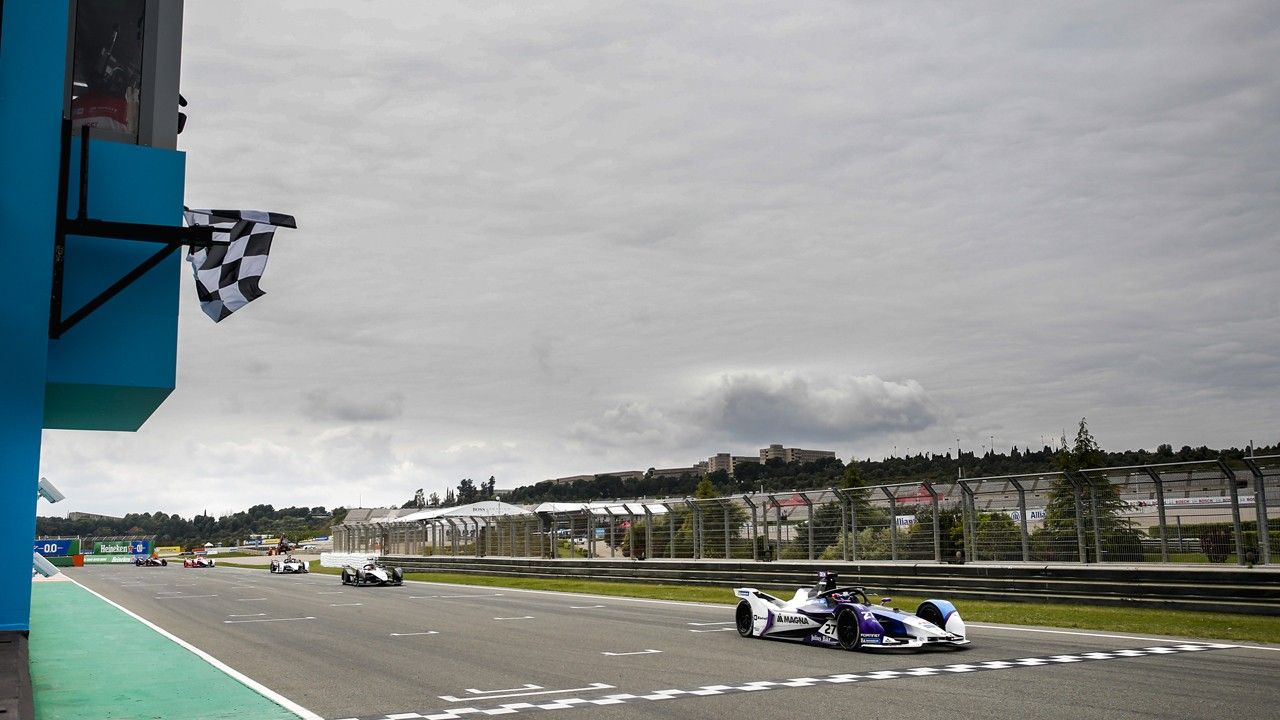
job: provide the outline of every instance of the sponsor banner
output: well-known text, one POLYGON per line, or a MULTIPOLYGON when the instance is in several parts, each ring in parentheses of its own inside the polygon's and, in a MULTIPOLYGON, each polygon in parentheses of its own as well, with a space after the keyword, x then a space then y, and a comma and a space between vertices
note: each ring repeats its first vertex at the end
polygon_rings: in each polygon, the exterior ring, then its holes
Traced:
POLYGON ((78 554, 80 542, 79 539, 46 539, 34 541, 34 552, 38 553, 47 558, 58 557, 63 557, 78 554))
MULTIPOLYGON (((1043 508, 1027 508, 1027 518, 1028 522, 1043 522, 1046 518, 1046 510, 1043 508)), ((1016 522, 1021 522, 1021 512, 1018 510, 1010 510, 1005 513, 1016 522)))
POLYGON ((118 554, 123 555, 140 555, 149 554, 151 550, 151 540, 122 540, 120 541, 98 541, 93 543, 93 554, 102 555, 118 554))
POLYGON ((130 555, 86 555, 84 559, 85 564, 130 564, 134 563, 134 557, 130 555))
POLYGON ((172 555, 182 553, 182 546, 157 546, 154 551, 163 554, 167 554, 172 555))
MULTIPOLYGON (((1232 499, 1228 496, 1200 496, 1196 497, 1174 498, 1166 498, 1163 505, 1167 508, 1200 507, 1213 507, 1230 506, 1232 499)), ((1133 514, 1146 514, 1158 510, 1159 502, 1154 499, 1130 501, 1126 512, 1133 514)), ((1238 495, 1238 502, 1241 507, 1254 505, 1254 495, 1238 495)))

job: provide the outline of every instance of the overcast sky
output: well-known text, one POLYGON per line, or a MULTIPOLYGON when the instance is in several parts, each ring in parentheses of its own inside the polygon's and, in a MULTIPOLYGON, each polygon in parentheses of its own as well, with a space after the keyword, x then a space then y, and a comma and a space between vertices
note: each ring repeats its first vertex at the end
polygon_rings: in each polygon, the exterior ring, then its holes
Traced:
POLYGON ((179 147, 187 152, 187 204, 294 213, 300 229, 278 233, 263 286, 269 294, 216 326, 200 312, 189 273, 183 276, 177 389, 138 433, 45 432, 42 469, 69 497, 56 511, 222 513, 254 505, 386 505, 494 474, 501 489, 571 474, 688 465, 718 451, 749 455, 771 442, 835 451, 842 458, 981 447, 1039 446, 1086 417, 1104 449, 1280 441, 1280 3, 568 2, 467 2, 187 2, 181 85, 190 118, 179 147))

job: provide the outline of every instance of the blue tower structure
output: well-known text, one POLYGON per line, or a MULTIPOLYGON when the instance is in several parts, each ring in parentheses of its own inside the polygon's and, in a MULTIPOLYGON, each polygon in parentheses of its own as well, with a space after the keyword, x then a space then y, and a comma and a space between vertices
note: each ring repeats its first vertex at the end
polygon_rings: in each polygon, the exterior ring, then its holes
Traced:
POLYGON ((31 555, 42 429, 137 430, 175 387, 178 296, 182 245, 208 243, 209 234, 181 227, 185 157, 175 149, 179 130, 178 89, 183 5, 180 0, 0 0, 0 255, 4 260, 0 290, 0 329, 5 347, 0 357, 0 583, 0 631, 25 631, 29 628, 31 555))

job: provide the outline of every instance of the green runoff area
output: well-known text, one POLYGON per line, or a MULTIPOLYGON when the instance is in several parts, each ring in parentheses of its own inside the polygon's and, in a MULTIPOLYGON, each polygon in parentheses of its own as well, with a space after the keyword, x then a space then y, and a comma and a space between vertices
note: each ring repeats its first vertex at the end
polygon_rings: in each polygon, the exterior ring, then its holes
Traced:
MULTIPOLYGON (((1204 639, 1242 641, 1280 644, 1280 617, 1224 613, 1205 613, 1189 611, 1071 604, 959 600, 955 602, 965 622, 1106 631, 1204 639)), ((435 573, 405 573, 405 580, 549 591, 734 605, 738 601, 729 588, 716 586, 694 586, 547 578, 525 578, 439 572, 435 573)), ((912 609, 926 598, 895 594, 892 605, 912 609)), ((319 561, 311 561, 312 572, 338 575, 340 569, 320 567, 319 561)), ((793 592, 795 587, 760 586, 762 590, 793 592)), ((248 567, 252 566, 224 563, 229 566, 248 567)))
POLYGON ((248 717, 263 720, 297 720, 298 716, 253 690, 184 647, 71 581, 33 583, 29 656, 36 720, 103 720, 109 718, 183 718, 189 720, 242 720, 248 717))

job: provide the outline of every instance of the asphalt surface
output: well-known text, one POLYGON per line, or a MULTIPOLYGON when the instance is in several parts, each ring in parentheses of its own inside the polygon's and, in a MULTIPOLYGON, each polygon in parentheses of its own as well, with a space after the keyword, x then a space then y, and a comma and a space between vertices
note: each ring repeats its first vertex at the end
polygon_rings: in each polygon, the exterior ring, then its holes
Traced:
POLYGON ((68 575, 324 718, 472 717, 476 709, 508 714, 594 718, 670 717, 675 718, 779 717, 854 712, 878 718, 980 718, 1020 716, 1042 718, 1274 718, 1280 709, 1280 647, 1237 642, 1231 647, 1118 633, 1042 631, 971 624, 969 648, 854 653, 739 637, 733 629, 731 607, 410 582, 401 587, 348 587, 331 575, 277 576, 266 571, 231 568, 187 569, 172 565, 154 568, 100 566, 70 569, 68 575))

